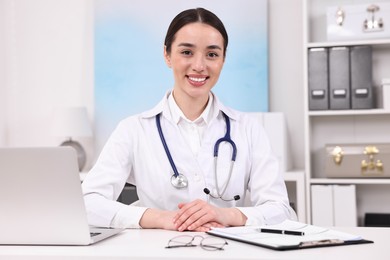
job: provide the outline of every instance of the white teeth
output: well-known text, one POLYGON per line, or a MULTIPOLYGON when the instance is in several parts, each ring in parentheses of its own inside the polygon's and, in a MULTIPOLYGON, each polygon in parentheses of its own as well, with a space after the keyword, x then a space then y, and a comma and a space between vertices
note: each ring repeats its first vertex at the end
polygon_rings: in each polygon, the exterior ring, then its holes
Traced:
POLYGON ((192 81, 201 82, 206 80, 206 78, 200 78, 190 77, 188 78, 192 81))

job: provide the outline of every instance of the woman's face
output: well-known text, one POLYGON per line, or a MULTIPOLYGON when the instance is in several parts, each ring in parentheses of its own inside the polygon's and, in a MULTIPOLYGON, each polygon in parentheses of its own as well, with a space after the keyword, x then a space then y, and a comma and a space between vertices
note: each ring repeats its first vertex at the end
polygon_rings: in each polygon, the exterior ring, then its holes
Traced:
POLYGON ((188 101, 192 99, 207 99, 209 92, 217 82, 224 63, 224 41, 220 32, 213 27, 209 25, 201 23, 192 23, 184 26, 175 34, 175 39, 172 43, 170 55, 164 49, 164 54, 167 65, 173 70, 175 83, 174 88, 174 92, 175 98, 188 101))

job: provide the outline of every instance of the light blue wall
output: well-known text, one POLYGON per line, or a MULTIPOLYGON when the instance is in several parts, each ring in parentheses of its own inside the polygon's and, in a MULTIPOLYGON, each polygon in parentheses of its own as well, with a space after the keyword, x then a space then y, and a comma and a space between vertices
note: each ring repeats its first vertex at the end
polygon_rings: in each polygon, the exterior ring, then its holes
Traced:
POLYGON ((133 1, 121 0, 95 0, 95 123, 97 146, 99 151, 111 132, 120 120, 130 115, 138 113, 153 107, 162 97, 165 92, 173 86, 173 78, 171 70, 165 65, 163 57, 163 41, 170 22, 178 13, 188 8, 203 7, 216 13, 224 23, 229 35, 229 45, 224 68, 219 81, 213 90, 225 104, 239 110, 246 111, 268 111, 268 52, 267 29, 267 0, 247 0, 243 1, 231 0, 206 0, 202 1, 188 0, 168 0, 164 1, 146 0, 133 1))

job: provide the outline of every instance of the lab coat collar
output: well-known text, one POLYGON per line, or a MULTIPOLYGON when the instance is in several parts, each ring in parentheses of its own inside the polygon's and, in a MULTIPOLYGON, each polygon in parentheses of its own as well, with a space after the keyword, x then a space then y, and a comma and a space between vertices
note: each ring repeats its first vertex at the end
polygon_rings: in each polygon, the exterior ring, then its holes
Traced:
MULTIPOLYGON (((141 117, 146 119, 147 118, 155 117, 158 114, 162 113, 165 118, 171 121, 173 120, 170 112, 168 102, 168 98, 172 90, 168 90, 162 99, 155 107, 150 110, 146 111, 141 114, 141 117)), ((235 120, 235 121, 239 119, 239 113, 236 111, 223 105, 218 98, 213 92, 211 92, 213 96, 214 100, 213 104, 214 106, 214 111, 215 115, 213 116, 217 117, 218 116, 220 111, 224 112, 231 120, 235 120)))

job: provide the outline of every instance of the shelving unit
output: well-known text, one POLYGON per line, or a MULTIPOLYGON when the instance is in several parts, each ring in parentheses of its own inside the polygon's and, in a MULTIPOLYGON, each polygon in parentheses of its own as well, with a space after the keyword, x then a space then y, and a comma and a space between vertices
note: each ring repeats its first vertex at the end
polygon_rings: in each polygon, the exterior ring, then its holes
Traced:
MULTIPOLYGON (((327 178, 324 171, 325 163, 325 144, 362 143, 390 143, 390 111, 380 108, 365 110, 335 110, 309 111, 308 96, 309 98, 308 81, 308 49, 316 47, 348 46, 367 45, 372 46, 373 64, 373 86, 379 86, 382 78, 390 78, 390 39, 381 39, 356 41, 328 42, 326 38, 326 11, 329 6, 360 4, 367 4, 365 0, 354 1, 348 0, 304 0, 304 70, 305 120, 305 160, 307 211, 306 217, 308 222, 312 222, 311 213, 311 185, 356 184, 356 193, 358 213, 358 225, 363 225, 364 212, 381 212, 390 213, 390 201, 386 198, 390 198, 390 179, 369 179, 357 178, 353 179, 343 178, 327 178)), ((378 3, 390 1, 375 1, 378 3)))

